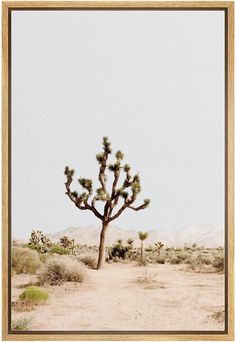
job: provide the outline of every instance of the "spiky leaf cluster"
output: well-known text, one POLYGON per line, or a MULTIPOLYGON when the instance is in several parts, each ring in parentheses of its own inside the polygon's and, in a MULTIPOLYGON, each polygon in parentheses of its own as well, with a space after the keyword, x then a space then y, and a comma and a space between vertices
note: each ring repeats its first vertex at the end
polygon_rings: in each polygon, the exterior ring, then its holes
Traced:
POLYGON ((77 191, 73 191, 72 193, 71 191, 71 195, 76 198, 78 198, 78 192, 77 191))
POLYGON ((124 155, 122 151, 120 150, 118 150, 115 155, 115 156, 117 160, 117 161, 121 161, 124 157, 124 155))
POLYGON ((141 241, 145 240, 148 236, 148 232, 144 232, 140 231, 139 234, 139 238, 141 241))
POLYGON ((74 170, 73 169, 69 169, 68 165, 67 167, 66 165, 64 172, 64 174, 68 177, 73 177, 74 174, 74 170))
POLYGON ((124 166, 124 170, 126 173, 130 171, 131 168, 129 164, 125 164, 124 166))
POLYGON ((119 171, 121 167, 121 165, 119 161, 118 161, 113 164, 109 164, 108 169, 111 171, 116 172, 114 171, 119 171))
POLYGON ((78 181, 83 188, 87 190, 88 190, 89 194, 92 194, 92 180, 84 178, 80 178, 78 181))
POLYGON ((109 197, 108 193, 101 188, 98 188, 96 191, 97 194, 96 199, 102 201, 107 201, 109 197))
POLYGON ((127 241, 128 246, 129 245, 132 245, 134 241, 132 238, 129 238, 127 241))
POLYGON ((104 158, 104 154, 102 153, 98 153, 96 156, 96 158, 99 164, 101 164, 103 162, 104 158))
POLYGON ((133 181, 132 183, 132 187, 131 185, 133 193, 138 194, 141 190, 141 186, 139 181, 133 181))
POLYGON ((66 248, 70 246, 72 242, 71 241, 69 238, 70 237, 64 236, 60 238, 60 245, 64 248, 66 248))
POLYGON ((111 144, 108 137, 103 137, 103 149, 105 153, 110 154, 112 152, 111 145, 111 144))
POLYGON ((147 207, 150 203, 150 199, 144 199, 144 203, 147 207))
POLYGON ((122 191, 120 195, 122 196, 122 198, 126 200, 128 198, 129 194, 127 191, 122 191))

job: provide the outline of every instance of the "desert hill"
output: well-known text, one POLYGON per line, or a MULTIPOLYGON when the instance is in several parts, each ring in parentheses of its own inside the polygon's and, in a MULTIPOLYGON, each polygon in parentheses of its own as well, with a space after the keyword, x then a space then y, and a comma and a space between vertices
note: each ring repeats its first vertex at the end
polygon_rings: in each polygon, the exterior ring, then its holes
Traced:
MULTIPOLYGON (((203 225, 194 225, 189 227, 172 230, 157 229, 149 231, 149 235, 146 241, 146 246, 151 245, 158 241, 163 241, 166 246, 184 246, 184 244, 190 245, 196 242, 199 246, 212 247, 224 246, 224 229, 217 226, 203 225)), ((98 245, 99 242, 100 226, 88 226, 70 227, 62 231, 47 235, 51 240, 56 242, 61 237, 65 235, 76 240, 75 241, 80 244, 94 245, 98 245)), ((112 245, 116 240, 121 239, 126 242, 128 238, 132 238, 136 246, 140 244, 137 231, 133 229, 125 230, 115 226, 110 226, 107 232, 106 239, 106 245, 112 245)))

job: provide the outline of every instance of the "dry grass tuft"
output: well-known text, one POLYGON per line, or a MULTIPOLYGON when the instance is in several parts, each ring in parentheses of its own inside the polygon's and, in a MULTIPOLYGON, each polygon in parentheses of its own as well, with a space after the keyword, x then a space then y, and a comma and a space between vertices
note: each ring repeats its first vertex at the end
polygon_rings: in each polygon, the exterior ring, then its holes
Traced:
POLYGON ((96 269, 97 267, 97 265, 98 255, 94 253, 89 253, 91 254, 81 254, 78 258, 78 260, 87 266, 88 266, 88 268, 92 269, 96 269))
POLYGON ((152 275, 150 274, 148 270, 145 270, 145 271, 142 276, 136 278, 135 283, 142 284, 149 284, 156 283, 156 280, 154 278, 158 275, 157 273, 152 275))
POLYGON ((36 251, 31 250, 27 248, 19 247, 14 247, 12 251, 12 267, 13 267, 16 274, 25 273, 31 274, 35 274, 38 269, 40 268, 41 264, 40 260, 39 255, 36 251))
POLYGON ((223 272, 224 270, 224 256, 215 256, 215 257, 212 264, 216 271, 219 272, 223 272))
POLYGON ((22 319, 17 319, 12 321, 11 327, 13 331, 26 331, 30 330, 31 326, 31 318, 20 318, 22 319))
POLYGON ((50 258, 46 261, 45 266, 43 270, 39 276, 39 280, 42 284, 47 283, 51 285, 59 285, 67 281, 76 282, 80 283, 84 281, 87 275, 86 271, 86 267, 75 258, 70 256, 62 255, 60 256, 54 256, 50 258))
POLYGON ((217 311, 219 312, 214 312, 216 313, 212 314, 212 318, 214 318, 217 322, 222 323, 224 322, 225 316, 225 311, 217 311))

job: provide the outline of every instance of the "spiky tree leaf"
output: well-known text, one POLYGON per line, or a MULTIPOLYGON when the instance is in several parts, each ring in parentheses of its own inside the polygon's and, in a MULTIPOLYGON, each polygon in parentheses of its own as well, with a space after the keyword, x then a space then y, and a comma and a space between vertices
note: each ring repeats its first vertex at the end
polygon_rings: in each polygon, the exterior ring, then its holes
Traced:
POLYGON ((105 153, 110 154, 112 152, 111 145, 111 144, 108 137, 103 137, 103 148, 105 153))
POLYGON ((129 164, 125 164, 124 166, 124 170, 126 173, 130 171, 131 168, 129 164))
POLYGON ((125 191, 122 191, 121 194, 122 198, 127 199, 129 195, 129 193, 125 191))
POLYGON ((140 182, 140 178, 138 174, 137 174, 133 177, 133 181, 136 182, 140 182))
POLYGON ((100 165, 103 161, 104 159, 104 154, 102 153, 98 153, 96 156, 96 158, 100 165))
POLYGON ((77 191, 74 191, 71 193, 72 195, 73 196, 76 198, 78 197, 78 192, 77 191))
POLYGON ((115 170, 115 166, 113 164, 109 164, 108 167, 109 171, 110 171, 114 172, 115 170))
POLYGON ((124 155, 122 151, 120 150, 118 150, 115 155, 116 159, 119 161, 121 161, 124 157, 124 155))
POLYGON ((143 232, 141 231, 137 234, 139 234, 139 238, 141 241, 145 240, 148 236, 148 232, 143 232))
POLYGON ((150 203, 150 199, 144 199, 144 203, 147 207, 150 203))
POLYGON ((132 186, 132 191, 136 194, 140 192, 141 190, 141 186, 139 182, 138 181, 134 181, 133 183, 132 181, 132 185, 131 188, 132 186))
POLYGON ((92 192, 92 180, 84 178, 79 178, 78 181, 82 187, 86 189, 86 191, 87 189, 90 195, 92 192))
POLYGON ((109 197, 108 193, 101 188, 98 188, 96 191, 97 194, 96 199, 102 201, 107 201, 109 197))
POLYGON ((134 241, 132 238, 129 238, 127 241, 128 246, 129 245, 132 245, 134 241))

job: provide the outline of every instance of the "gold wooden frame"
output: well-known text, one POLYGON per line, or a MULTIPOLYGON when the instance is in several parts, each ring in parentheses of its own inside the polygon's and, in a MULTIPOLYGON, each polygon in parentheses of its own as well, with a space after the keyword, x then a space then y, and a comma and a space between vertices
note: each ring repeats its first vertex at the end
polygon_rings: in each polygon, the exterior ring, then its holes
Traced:
POLYGON ((3 336, 3 340, 122 340, 196 340, 226 340, 233 341, 234 337, 234 271, 233 264, 234 248, 233 244, 234 236, 234 128, 234 86, 233 82, 234 66, 234 3, 230 1, 7 1, 2 3, 2 19, 3 67, 2 80, 3 84, 2 93, 2 108, 3 112, 2 135, 2 163, 3 167, 2 174, 3 207, 2 238, 3 247, 2 270, 3 278, 2 282, 3 288, 3 320, 2 324, 3 336), (73 332, 56 334, 52 333, 23 333, 15 334, 9 333, 8 328, 9 303, 8 299, 9 295, 9 257, 10 253, 9 244, 9 233, 10 177, 10 119, 10 76, 10 62, 9 26, 10 20, 9 12, 15 8, 28 9, 67 9, 74 8, 79 9, 83 8, 94 9, 96 8, 103 9, 180 9, 184 10, 205 9, 214 10, 219 9, 225 11, 227 20, 225 26, 226 32, 225 55, 226 59, 225 66, 225 102, 226 124, 225 155, 226 191, 225 198, 227 211, 226 214, 226 223, 227 229, 226 236, 228 243, 226 246, 226 258, 228 269, 227 275, 226 294, 228 305, 226 312, 228 319, 228 329, 223 333, 205 333, 196 334, 196 332, 190 333, 153 333, 149 334, 137 333, 95 333, 78 334, 73 332))

